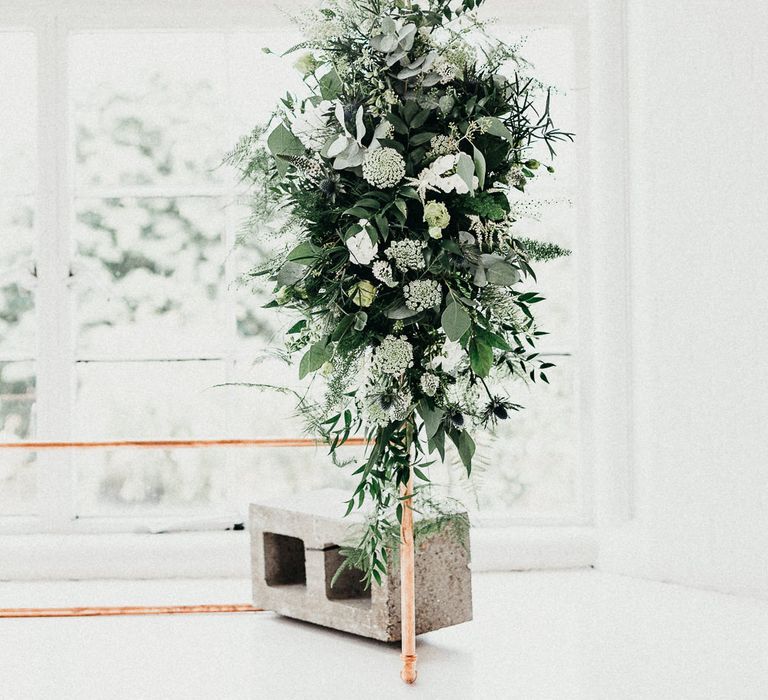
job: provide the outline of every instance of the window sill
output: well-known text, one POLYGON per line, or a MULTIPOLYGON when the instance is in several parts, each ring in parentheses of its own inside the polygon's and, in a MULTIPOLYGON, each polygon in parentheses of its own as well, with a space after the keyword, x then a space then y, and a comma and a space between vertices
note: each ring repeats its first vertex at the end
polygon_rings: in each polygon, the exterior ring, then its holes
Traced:
MULTIPOLYGON (((25 534, 0 536, 0 580, 133 579, 194 578, 234 578, 250 576, 250 557, 248 533, 243 531, 181 532, 162 534, 25 534)), ((594 528, 586 526, 529 526, 525 527, 473 528, 471 534, 473 571, 492 571, 575 568, 593 566, 597 558, 597 538, 594 528)))

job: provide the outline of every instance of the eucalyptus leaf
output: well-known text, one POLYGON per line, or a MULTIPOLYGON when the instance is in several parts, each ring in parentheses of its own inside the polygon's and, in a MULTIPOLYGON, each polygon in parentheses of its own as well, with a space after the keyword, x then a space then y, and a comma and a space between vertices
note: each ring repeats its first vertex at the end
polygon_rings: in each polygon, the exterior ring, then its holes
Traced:
POLYGON ((386 311, 384 315, 388 318, 396 320, 400 320, 408 318, 415 316, 418 312, 408 308, 404 305, 386 311))
POLYGON ((365 328, 368 318, 367 313, 360 311, 355 314, 354 321, 354 329, 357 331, 361 331, 365 328))
POLYGON ((438 105, 441 112, 444 116, 448 115, 454 107, 455 103, 454 99, 448 95, 444 95, 438 100, 438 105))
POLYGON ((422 132, 411 137, 409 141, 411 146, 418 146, 424 144, 428 142, 436 135, 435 132, 422 132))
POLYGON ((464 152, 460 153, 456 167, 456 172, 467 185, 471 193, 474 189, 474 185, 475 165, 473 160, 464 152))
POLYGON ((342 82, 335 69, 332 69, 323 75, 318 81, 320 92, 324 100, 333 100, 337 98, 340 93, 343 86, 342 82))
POLYGON ((483 119, 486 126, 486 132, 506 140, 513 146, 515 145, 514 141, 514 137, 512 134, 502 121, 496 117, 487 117, 483 119))
POLYGON ((299 372, 299 378, 302 379, 311 373, 319 369, 331 358, 327 348, 327 341, 324 339, 314 344, 309 348, 300 361, 299 372))
POLYGON ((466 310, 459 304, 453 301, 448 304, 441 317, 441 324, 448 338, 453 341, 458 341, 470 327, 471 323, 470 317, 466 310))
POLYGON ((470 341, 469 348, 470 365, 473 371, 479 376, 484 378, 488 376, 493 363, 493 348, 487 343, 479 337, 474 337, 470 341))
POLYGON ((476 450, 476 446, 474 441, 468 432, 464 429, 459 435, 457 448, 462 462, 466 469, 468 474, 471 472, 472 466, 472 459, 476 450))
POLYGON ((503 261, 499 261, 491 265, 487 270, 487 281, 491 284, 499 286, 511 286, 519 282, 521 278, 519 271, 513 266, 503 261))
POLYGON ((305 275, 305 267, 293 261, 286 261, 281 268, 277 276, 276 281, 279 286, 289 286, 296 283, 305 275))
POLYGON ((308 265, 317 257, 319 250, 309 242, 305 241, 296 246, 287 256, 287 261, 294 262, 304 265, 308 265))
POLYGON ((272 154, 278 156, 296 156, 303 155, 306 150, 301 141, 286 128, 284 124, 280 123, 269 135, 267 141, 267 146, 272 154))
POLYGON ((473 157, 475 169, 475 174, 477 175, 480 189, 483 189, 485 185, 486 171, 486 161, 481 151, 473 146, 473 157))
POLYGON ((417 406, 419 414, 424 421, 426 432, 428 439, 432 439, 441 425, 444 415, 444 411, 431 407, 426 400, 421 400, 417 406))

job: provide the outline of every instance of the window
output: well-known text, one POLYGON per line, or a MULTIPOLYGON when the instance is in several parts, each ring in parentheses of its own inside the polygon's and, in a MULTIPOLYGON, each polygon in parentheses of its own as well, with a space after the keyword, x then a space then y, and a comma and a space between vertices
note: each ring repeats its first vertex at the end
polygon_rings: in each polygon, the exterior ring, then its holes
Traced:
MULTIPOLYGON (((290 47, 298 38, 279 12, 249 3, 221 7, 202 1, 188 17, 144 2, 130 11, 113 7, 93 18, 85 3, 55 3, 61 14, 37 14, 19 2, 16 16, 0 17, 0 284, 0 442, 299 436, 290 398, 224 383, 295 383, 297 372, 263 353, 282 325, 260 308, 264 298, 237 279, 267 251, 269 236, 250 236, 236 246, 246 210, 243 191, 220 158, 239 136, 267 118, 278 97, 301 82, 289 63, 261 51, 290 47)), ((0 516, 24 517, 23 529, 69 530, 89 521, 93 528, 133 528, 146 517, 225 517, 239 522, 250 499, 350 481, 331 465, 323 449, 212 449, 0 450, 0 516)), ((550 387, 537 386, 514 397, 528 409, 507 422, 485 448, 487 466, 477 464, 476 502, 484 519, 579 523, 588 511, 585 468, 578 455, 577 255, 540 267, 540 288, 548 299, 541 323, 557 340, 541 349, 556 358, 550 387)), ((498 3, 488 10, 502 16, 500 30, 529 36, 525 52, 543 78, 562 88, 555 107, 560 122, 577 131, 584 118, 582 51, 585 14, 571 3, 557 10, 542 1, 514 11, 498 3)), ((532 233, 575 247, 581 212, 573 205, 584 186, 577 176, 579 149, 564 147, 557 174, 537 195, 558 202, 532 233)), ((452 488, 474 502, 455 470, 452 488)))

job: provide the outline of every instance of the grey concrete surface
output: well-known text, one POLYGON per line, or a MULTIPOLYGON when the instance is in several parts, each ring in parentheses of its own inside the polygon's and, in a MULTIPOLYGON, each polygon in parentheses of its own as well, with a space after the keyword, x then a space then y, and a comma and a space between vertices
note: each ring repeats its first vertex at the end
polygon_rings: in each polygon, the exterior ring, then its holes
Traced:
MULTIPOLYGON (((286 616, 367 637, 390 642, 400 640, 400 588, 397 555, 391 557, 381 584, 365 589, 360 582, 360 572, 347 569, 331 587, 331 581, 343 559, 338 546, 356 542, 356 530, 364 521, 364 515, 356 512, 344 519, 346 491, 327 489, 283 499, 250 505, 250 525, 254 604, 286 616)), ((469 541, 462 542, 447 527, 437 532, 417 538, 415 575, 416 595, 416 627, 419 634, 472 620, 472 604, 469 541)))

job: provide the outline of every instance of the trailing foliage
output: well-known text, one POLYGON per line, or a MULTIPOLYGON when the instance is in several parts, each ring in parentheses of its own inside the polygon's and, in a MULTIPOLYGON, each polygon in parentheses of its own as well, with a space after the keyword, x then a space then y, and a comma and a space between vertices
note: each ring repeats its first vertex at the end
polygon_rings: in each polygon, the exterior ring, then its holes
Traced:
POLYGON ((286 349, 297 356, 300 378, 319 373, 328 379, 328 393, 318 405, 301 398, 300 409, 334 452, 353 434, 364 434, 371 444, 354 471, 359 484, 348 502, 348 511, 368 505, 371 515, 359 545, 344 551, 370 582, 382 574, 402 507, 397 488, 415 476, 417 500, 428 485, 432 453, 444 461, 447 441, 454 444, 466 474, 471 473, 476 444, 472 435, 521 409, 502 389, 504 379, 545 380, 550 363, 541 363, 534 344, 543 333, 535 327, 532 308, 543 297, 518 288, 521 281, 535 275, 530 263, 569 253, 557 245, 520 237, 510 193, 523 198, 529 181, 555 170, 538 159, 554 157, 556 144, 572 137, 552 124, 549 92, 528 74, 530 68, 513 47, 490 37, 472 11, 483 0, 406 2, 392 0, 334 1, 297 19, 308 37, 296 50, 305 50, 296 63, 308 88, 305 96, 286 95, 270 126, 265 145, 258 130, 243 140, 229 158, 257 188, 255 200, 262 213, 276 214, 262 196, 266 191, 287 217, 285 252, 253 273, 268 276, 275 288, 271 305, 295 310, 300 318, 287 332, 286 349))

